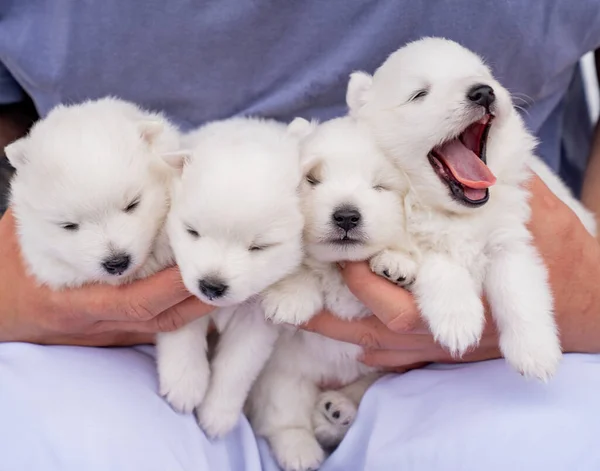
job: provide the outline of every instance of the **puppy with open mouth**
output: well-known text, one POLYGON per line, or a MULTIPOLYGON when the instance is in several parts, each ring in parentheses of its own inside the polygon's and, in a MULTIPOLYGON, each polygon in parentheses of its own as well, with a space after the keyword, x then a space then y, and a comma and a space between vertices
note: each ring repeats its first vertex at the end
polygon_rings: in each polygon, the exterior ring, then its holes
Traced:
POLYGON ((561 358, 561 349, 553 313, 553 300, 546 269, 532 242, 532 237, 526 227, 530 214, 526 184, 533 168, 545 181, 578 215, 591 232, 595 231, 594 219, 572 196, 561 181, 534 155, 535 140, 526 130, 520 117, 512 106, 510 94, 495 80, 490 71, 478 56, 454 42, 437 38, 427 38, 409 44, 392 54, 372 76, 358 71, 352 75, 348 86, 347 97, 351 115, 370 129, 382 150, 408 179, 411 188, 405 199, 407 210, 407 229, 422 258, 412 290, 422 313, 436 339, 455 355, 460 356, 479 342, 484 325, 484 308, 481 298, 485 292, 498 328, 501 351, 508 362, 524 375, 546 380, 554 374, 561 358))

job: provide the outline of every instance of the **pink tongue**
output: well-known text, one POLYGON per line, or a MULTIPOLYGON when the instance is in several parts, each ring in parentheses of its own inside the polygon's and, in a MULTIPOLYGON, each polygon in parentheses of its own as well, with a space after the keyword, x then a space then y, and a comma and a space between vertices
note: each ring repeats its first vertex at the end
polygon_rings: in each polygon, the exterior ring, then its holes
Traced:
POLYGON ((474 152, 469 149, 458 139, 455 139, 436 149, 437 157, 441 159, 448 168, 455 179, 468 189, 479 190, 483 190, 495 184, 496 178, 485 164, 474 152))

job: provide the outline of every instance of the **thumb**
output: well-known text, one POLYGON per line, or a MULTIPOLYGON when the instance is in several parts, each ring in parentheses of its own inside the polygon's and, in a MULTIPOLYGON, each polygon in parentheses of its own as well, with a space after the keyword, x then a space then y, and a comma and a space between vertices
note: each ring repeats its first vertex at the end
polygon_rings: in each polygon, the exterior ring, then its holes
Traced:
POLYGON ((84 306, 99 320, 126 321, 147 321, 192 296, 186 289, 182 281, 178 268, 169 268, 147 278, 120 286, 95 285, 72 291, 72 301, 74 306, 84 306))
POLYGON ((414 297, 408 291, 393 284, 387 280, 373 273, 367 262, 346 262, 342 271, 342 275, 347 285, 354 295, 377 317, 391 330, 397 332, 416 332, 421 330, 427 332, 422 323, 414 297))
POLYGON ((176 331, 192 321, 209 313, 215 309, 215 307, 201 302, 201 301, 193 296, 169 308, 149 320, 142 322, 111 322, 105 323, 113 329, 134 332, 155 333, 176 331))

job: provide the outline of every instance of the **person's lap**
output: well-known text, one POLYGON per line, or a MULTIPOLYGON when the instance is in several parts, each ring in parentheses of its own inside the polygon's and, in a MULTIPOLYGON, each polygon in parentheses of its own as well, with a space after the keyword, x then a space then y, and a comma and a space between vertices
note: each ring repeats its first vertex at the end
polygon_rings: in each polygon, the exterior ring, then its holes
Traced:
MULTIPOLYGON (((547 386, 522 379, 501 361, 455 366, 434 366, 399 376, 388 376, 377 383, 366 395, 355 424, 342 444, 323 466, 322 470, 471 470, 542 469, 546 470, 583 469, 600 469, 600 450, 596 445, 600 430, 600 401, 596 400, 600 386, 600 355, 567 355, 557 377, 547 386)), ((175 413, 158 395, 152 350, 145 347, 133 349, 101 349, 66 347, 44 347, 17 343, 0 345, 0 469, 113 471, 126 470, 250 470, 277 470, 264 442, 255 438, 246 420, 241 420, 234 432, 224 440, 212 442, 205 438, 192 417, 175 413)))

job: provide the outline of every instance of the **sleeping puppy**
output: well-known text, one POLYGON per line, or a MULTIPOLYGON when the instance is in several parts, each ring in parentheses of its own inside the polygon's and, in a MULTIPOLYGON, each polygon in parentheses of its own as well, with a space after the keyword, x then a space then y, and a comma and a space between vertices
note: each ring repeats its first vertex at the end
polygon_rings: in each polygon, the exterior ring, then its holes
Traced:
POLYGON ((158 335, 157 356, 161 392, 176 409, 188 412, 196 407, 199 422, 210 437, 225 435, 238 421, 250 387, 266 361, 277 338, 278 328, 267 322, 257 295, 297 269, 302 259, 302 237, 303 221, 297 189, 301 180, 298 141, 285 125, 271 121, 248 118, 235 118, 209 124, 183 137, 184 145, 191 150, 191 155, 171 155, 168 160, 181 174, 173 186, 172 205, 167 224, 169 239, 186 288, 202 301, 220 308, 211 315, 197 320, 176 332, 158 335), (206 332, 211 316, 221 335, 210 367, 206 353, 206 332))
POLYGON ((409 44, 391 55, 372 77, 359 71, 351 76, 347 92, 350 114, 370 129, 380 147, 411 184, 406 198, 408 231, 421 256, 412 289, 422 313, 436 339, 454 355, 460 356, 479 342, 484 324, 484 308, 481 298, 485 292, 498 328, 501 351, 508 362, 525 376, 546 380, 554 374, 561 358, 561 349, 553 313, 553 300, 546 269, 532 242, 532 237, 526 227, 530 212, 525 184, 531 175, 530 167, 539 172, 551 189, 577 213, 590 232, 596 231, 593 218, 572 196, 566 188, 534 154, 535 142, 512 105, 508 91, 499 84, 478 56, 454 42, 436 38, 427 38, 409 44))
MULTIPOLYGON (((263 305, 268 316, 276 321, 297 324, 306 320, 324 307, 340 318, 349 320, 369 316, 370 312, 356 299, 344 284, 336 262, 352 260, 369 260, 376 271, 386 272, 400 283, 407 276, 403 270, 408 267, 413 271, 411 254, 406 248, 402 194, 406 192, 405 181, 377 147, 369 132, 352 118, 346 117, 315 125, 298 118, 290 125, 302 137, 301 162, 305 178, 300 190, 302 209, 305 219, 304 238, 306 257, 300 270, 276 284, 264 296, 263 305)), ((333 382, 343 386, 355 382, 374 370, 358 361, 362 348, 302 330, 285 330, 278 341, 271 357, 253 388, 248 400, 247 411, 252 425, 257 433, 266 437, 280 466, 287 471, 318 468, 325 457, 325 449, 337 445, 354 418, 357 406, 343 394, 351 391, 329 392, 320 396, 320 385, 333 382)), ((375 379, 376 375, 360 381, 363 391, 375 379)))
POLYGON ((163 227, 169 207, 169 184, 174 172, 162 161, 162 156, 179 150, 179 133, 162 115, 143 110, 130 103, 112 97, 73 105, 56 107, 43 119, 35 124, 29 135, 5 147, 6 154, 16 171, 11 187, 10 203, 17 222, 17 231, 25 266, 37 281, 54 289, 79 286, 89 283, 123 284, 150 275, 174 262, 163 227))

